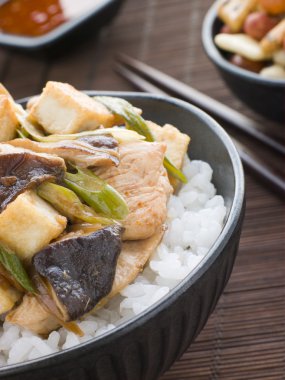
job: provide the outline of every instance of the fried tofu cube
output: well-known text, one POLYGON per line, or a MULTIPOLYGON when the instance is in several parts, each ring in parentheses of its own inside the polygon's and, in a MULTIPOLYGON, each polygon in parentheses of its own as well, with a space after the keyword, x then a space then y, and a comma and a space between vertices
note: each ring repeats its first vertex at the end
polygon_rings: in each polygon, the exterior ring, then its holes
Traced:
POLYGON ((187 152, 188 146, 190 142, 190 137, 187 135, 180 132, 177 128, 170 124, 166 124, 162 127, 150 121, 146 121, 148 126, 152 132, 156 141, 166 143, 167 147, 166 155, 177 168, 181 169, 183 163, 184 157, 187 152))
POLYGON ((51 134, 71 134, 86 130, 92 130, 97 128, 102 125, 105 127, 110 127, 117 123, 117 118, 102 104, 83 93, 77 90, 69 84, 57 82, 49 81, 38 99, 36 99, 31 108, 29 115, 30 119, 36 121, 43 127, 45 131, 51 134))
POLYGON ((15 112, 13 105, 10 100, 8 96, 0 94, 0 142, 8 141, 16 137, 16 130, 19 124, 15 112))
POLYGON ((67 223, 66 218, 62 216, 47 203, 38 196, 34 191, 30 190, 20 195, 12 202, 8 206, 0 215, 0 241, 16 253, 21 259, 29 261, 33 255, 44 247, 52 240, 59 236, 65 228, 67 223))
POLYGON ((12 309, 15 304, 21 297, 21 292, 11 286, 7 280, 4 277, 0 276, 0 314, 3 314, 7 312, 12 309))
MULTIPOLYGON (((162 127, 158 125, 151 121, 145 121, 153 134, 156 141, 166 143, 167 147, 166 155, 170 160, 178 169, 182 168, 184 158, 187 151, 190 140, 189 136, 180 132, 177 128, 170 124, 166 124, 162 127)), ((179 181, 171 177, 169 178, 170 182, 175 190, 179 185, 179 181)))

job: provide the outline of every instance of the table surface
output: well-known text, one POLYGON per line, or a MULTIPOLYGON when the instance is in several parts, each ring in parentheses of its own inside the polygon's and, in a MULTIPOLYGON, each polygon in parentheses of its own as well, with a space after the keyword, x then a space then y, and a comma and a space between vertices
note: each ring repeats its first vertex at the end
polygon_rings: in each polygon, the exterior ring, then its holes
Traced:
MULTIPOLYGON (((162 376, 160 380, 191 380, 218 379, 223 380, 256 379, 285 380, 285 232, 285 222, 284 203, 260 182, 246 173, 247 199, 247 209, 238 257, 229 283, 208 323, 196 341, 180 359, 162 376)), ((69 82, 79 89, 114 90, 135 90, 132 86, 114 72, 114 57, 116 53, 123 52, 141 60, 179 79, 259 121, 260 128, 284 141, 284 126, 271 123, 251 112, 230 93, 203 52, 200 35, 202 20, 212 1, 208 0, 125 0, 118 16, 99 33, 90 33, 86 40, 60 56, 52 57, 32 56, 0 49, 0 79, 16 99, 40 92, 47 80, 69 82)), ((280 158, 238 136, 261 157, 278 170, 282 170, 280 158)))

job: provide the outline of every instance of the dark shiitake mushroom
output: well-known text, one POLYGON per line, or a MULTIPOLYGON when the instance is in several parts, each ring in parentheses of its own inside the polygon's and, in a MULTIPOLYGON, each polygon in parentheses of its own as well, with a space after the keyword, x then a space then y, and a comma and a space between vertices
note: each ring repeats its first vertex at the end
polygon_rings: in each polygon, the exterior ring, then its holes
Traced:
POLYGON ((46 181, 53 181, 62 182, 66 169, 64 160, 58 157, 47 155, 23 151, 19 151, 11 146, 3 144, 0 149, 0 213, 4 210, 8 204, 14 200, 20 194, 26 190, 31 189, 46 181))
POLYGON ((14 139, 7 143, 13 146, 28 149, 38 153, 43 153, 54 154, 74 164, 84 168, 90 167, 119 165, 118 142, 111 136, 87 136, 79 139, 48 142, 43 142, 33 141, 27 138, 14 139))
POLYGON ((41 275, 49 294, 54 301, 61 315, 61 319, 65 321, 75 320, 92 309, 105 296, 110 292, 113 284, 118 256, 121 250, 121 238, 122 228, 117 225, 112 225, 98 230, 87 235, 67 237, 51 244, 36 254, 33 258, 33 264, 37 273, 41 275))

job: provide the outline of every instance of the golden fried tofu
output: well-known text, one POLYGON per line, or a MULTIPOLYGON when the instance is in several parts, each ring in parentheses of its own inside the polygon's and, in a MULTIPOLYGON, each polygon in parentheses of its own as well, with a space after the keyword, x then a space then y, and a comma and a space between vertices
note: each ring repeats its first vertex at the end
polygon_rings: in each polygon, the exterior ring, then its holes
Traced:
POLYGON ((167 147, 166 155, 177 168, 181 169, 183 162, 184 157, 187 152, 188 146, 190 142, 190 137, 187 135, 180 132, 177 128, 170 124, 166 124, 162 127, 158 125, 151 121, 147 121, 147 124, 154 136, 156 141, 166 143, 167 147))
POLYGON ((40 95, 36 95, 36 96, 31 97, 28 101, 26 105, 26 109, 27 111, 31 110, 35 103, 36 104, 38 102, 40 95))
POLYGON ((9 283, 4 277, 0 276, 0 314, 3 314, 7 312, 13 308, 15 304, 21 297, 21 292, 16 289, 11 285, 9 283))
POLYGON ((6 245, 18 255, 22 259, 27 260, 31 259, 33 255, 62 233, 66 226, 67 220, 56 211, 47 203, 38 196, 35 192, 30 190, 25 192, 17 197, 14 201, 10 203, 4 211, 0 215, 0 241, 6 245))
MULTIPOLYGON (((15 138, 16 134, 16 130, 19 124, 14 109, 13 105, 7 95, 1 95, 0 93, 0 142, 7 141, 11 140, 11 139, 15 138)), ((0 91, 1 93, 1 88, 0 91)))
MULTIPOLYGON (((162 127, 158 125, 151 121, 145 121, 153 134, 156 141, 166 143, 167 146, 166 155, 170 160, 178 169, 182 168, 184 157, 187 152, 188 146, 190 142, 190 137, 187 135, 180 132, 177 128, 170 124, 166 124, 162 127)), ((170 182, 174 189, 178 188, 179 181, 173 178, 169 178, 170 182)))
POLYGON ((85 130, 92 130, 97 128, 102 125, 105 127, 111 127, 117 122, 117 118, 102 104, 83 93, 77 90, 69 84, 57 82, 49 81, 43 91, 39 98, 35 100, 32 104, 29 115, 30 119, 37 122, 43 127, 46 132, 53 134, 65 134, 76 133, 85 130))
POLYGON ((238 32, 241 30, 245 20, 249 13, 255 8, 257 4, 257 0, 226 0, 221 2, 218 9, 218 15, 221 20, 227 25, 228 25, 233 32, 238 32))

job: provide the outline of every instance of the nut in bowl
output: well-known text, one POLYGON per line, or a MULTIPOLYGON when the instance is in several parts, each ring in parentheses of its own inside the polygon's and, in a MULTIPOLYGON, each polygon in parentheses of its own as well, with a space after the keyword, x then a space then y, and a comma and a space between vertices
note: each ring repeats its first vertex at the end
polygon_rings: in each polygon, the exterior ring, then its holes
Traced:
POLYGON ((226 83, 237 96, 248 106, 269 119, 281 122, 285 121, 285 51, 284 47, 285 33, 285 4, 283 0, 264 1, 260 0, 229 0, 215 3, 209 10, 204 21, 202 35, 204 48, 209 57, 217 67, 226 83))
POLYGON ((0 369, 0 377, 8 379, 16 376, 47 379, 52 378, 69 379, 71 375, 89 379, 123 378, 136 379, 143 375, 148 379, 155 379, 184 351, 206 323, 229 277, 237 250, 243 217, 244 193, 244 179, 239 157, 229 137, 212 119, 195 107, 174 99, 133 93, 80 93, 67 84, 49 82, 40 97, 29 100, 27 110, 15 103, 3 88, 13 117, 2 138, 0 159, 7 163, 1 176, 2 226, 12 217, 17 229, 17 240, 13 238, 13 231, 7 231, 1 237, 2 276, 7 285, 3 292, 7 300, 0 343, 2 364, 10 364, 0 369), (31 243, 29 237, 30 231, 37 231, 31 243))

